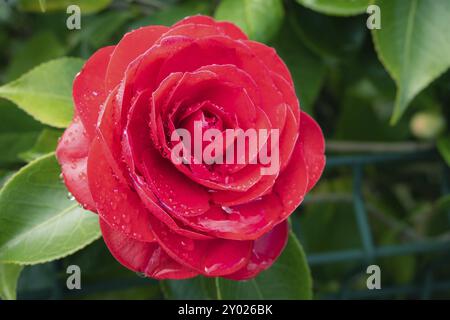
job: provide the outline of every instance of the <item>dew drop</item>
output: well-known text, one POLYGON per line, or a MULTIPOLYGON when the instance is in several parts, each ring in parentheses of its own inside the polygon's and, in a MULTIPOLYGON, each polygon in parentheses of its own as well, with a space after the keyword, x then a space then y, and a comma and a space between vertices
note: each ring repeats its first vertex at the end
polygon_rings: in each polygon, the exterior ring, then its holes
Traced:
POLYGON ((234 211, 231 207, 225 206, 220 207, 227 213, 230 214, 235 213, 235 209, 234 211))
POLYGON ((181 245, 185 250, 192 251, 194 248, 194 241, 191 239, 187 239, 187 238, 181 241, 181 245))

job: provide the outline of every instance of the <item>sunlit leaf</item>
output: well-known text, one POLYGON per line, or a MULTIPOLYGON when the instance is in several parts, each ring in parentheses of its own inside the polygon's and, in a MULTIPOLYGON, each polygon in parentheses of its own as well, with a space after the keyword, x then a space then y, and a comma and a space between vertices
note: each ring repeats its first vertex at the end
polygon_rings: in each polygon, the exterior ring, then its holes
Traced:
POLYGON ((342 16, 346 16, 364 13, 370 4, 372 0, 297 0, 297 2, 303 5, 308 8, 325 14, 342 16))
POLYGON ((94 214, 80 208, 78 204, 67 197, 67 190, 59 178, 60 168, 54 155, 50 154, 35 160, 17 172, 3 187, 0 192, 0 263, 34 264, 54 260, 68 255, 84 247, 100 236, 98 217, 94 214))
POLYGON ((219 20, 225 20, 233 22, 243 29, 243 30, 251 39, 264 42, 270 40, 277 32, 281 26, 284 16, 283 0, 222 0, 216 10, 215 14, 215 18, 219 20))
POLYGON ((13 102, 36 119, 46 124, 57 127, 65 127, 70 123, 73 113, 72 90, 72 85, 74 77, 80 70, 84 62, 82 59, 74 58, 62 58, 42 64, 33 69, 18 79, 5 85, 0 87, 0 96, 13 102))
POLYGON ((409 1, 395 0, 379 0, 375 3, 380 6, 382 18, 381 29, 373 31, 373 38, 378 55, 397 85, 397 92, 394 110, 391 122, 396 123, 402 115, 416 95, 450 67, 450 2, 446 0, 413 0, 409 1))
POLYGON ((3 300, 16 300, 16 291, 18 279, 23 267, 19 265, 13 264, 4 264, 0 263, 0 298, 3 300))
POLYGON ((33 0, 18 0, 18 5, 21 10, 26 11, 34 12, 55 11, 66 11, 67 7, 71 5, 76 5, 80 7, 82 14, 88 14, 97 12, 104 9, 109 6, 112 0, 52 0, 39 1, 33 0), (45 8, 45 10, 42 9, 45 8))

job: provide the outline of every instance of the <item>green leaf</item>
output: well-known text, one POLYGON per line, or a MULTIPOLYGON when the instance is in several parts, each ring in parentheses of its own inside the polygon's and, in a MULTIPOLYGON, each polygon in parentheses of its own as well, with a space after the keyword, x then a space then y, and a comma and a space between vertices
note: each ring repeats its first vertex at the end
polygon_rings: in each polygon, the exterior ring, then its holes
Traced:
POLYGON ((235 300, 250 299, 312 299, 312 281, 309 268, 301 245, 298 241, 295 235, 291 232, 289 236, 288 244, 279 258, 268 270, 262 272, 256 278, 245 281, 234 281, 221 278, 217 278, 218 290, 218 296, 222 299, 231 299, 235 300))
POLYGON ((299 98, 301 109, 312 115, 313 105, 318 95, 324 81, 326 69, 323 61, 304 46, 302 42, 294 31, 292 24, 296 22, 290 20, 284 22, 282 29, 274 40, 270 44, 274 46, 277 52, 287 65, 293 77, 297 95, 299 98))
POLYGON ((111 44, 111 38, 127 21, 133 17, 133 14, 129 11, 110 11, 112 12, 107 12, 94 16, 87 18, 83 25, 82 29, 77 32, 72 40, 72 45, 74 45, 81 41, 88 43, 92 48, 97 49, 103 46, 111 44))
POLYGON ((308 8, 318 12, 330 15, 345 16, 360 14, 365 12, 367 8, 370 4, 372 0, 297 0, 297 2, 308 8))
POLYGON ((56 148, 58 140, 61 137, 62 133, 61 131, 52 129, 44 129, 40 134, 36 142, 32 148, 18 155, 20 158, 28 162, 32 161, 49 153, 54 151, 56 148))
POLYGON ((207 300, 217 299, 216 279, 199 276, 191 279, 181 280, 168 280, 160 281, 161 288, 163 292, 166 299, 177 300, 202 300, 209 299, 207 300))
POLYGON ((283 21, 284 15, 283 0, 222 0, 216 10, 215 14, 215 18, 219 20, 225 20, 233 22, 243 29, 244 32, 252 39, 258 41, 265 42, 271 39, 278 31, 283 21))
POLYGON ((450 135, 446 135, 448 136, 444 136, 438 139, 437 143, 437 147, 441 155, 447 164, 450 166, 450 135))
POLYGON ((25 11, 33 12, 54 11, 66 11, 67 7, 71 5, 79 5, 82 14, 88 14, 97 12, 104 9, 109 6, 112 0, 53 0, 40 1, 32 0, 18 0, 18 6, 20 10, 25 11), (45 2, 45 10, 41 10, 43 9, 42 2, 45 2))
POLYGON ((39 4, 42 12, 45 12, 46 10, 46 0, 39 0, 39 4))
POLYGON ((152 25, 162 25, 169 26, 186 17, 199 14, 210 15, 212 11, 212 2, 208 0, 189 0, 191 1, 186 1, 173 6, 168 7, 162 10, 156 12, 139 20, 134 22, 130 27, 130 29, 135 29, 143 26, 152 25))
POLYGON ((289 8, 292 13, 289 17, 291 21, 293 16, 295 21, 291 25, 294 30, 302 40, 305 46, 320 56, 333 67, 337 60, 352 60, 359 52, 363 45, 367 30, 365 26, 365 20, 363 16, 347 17, 349 18, 329 16, 314 12, 294 3, 289 8))
POLYGON ((15 103, 22 109, 38 120, 46 124, 57 127, 66 127, 70 122, 73 114, 72 87, 73 79, 84 63, 82 59, 74 58, 60 58, 41 65, 33 69, 18 79, 10 83, 0 87, 0 96, 9 100, 15 103))
POLYGON ((0 298, 3 300, 16 300, 16 293, 17 283, 21 272, 23 267, 19 265, 13 264, 0 264, 0 298))
POLYGON ((400 118, 413 98, 439 76, 450 67, 450 31, 449 27, 450 15, 450 2, 446 0, 413 0, 409 1, 395 0, 379 0, 375 2, 380 7, 382 18, 381 29, 372 31, 374 43, 379 57, 397 84, 397 92, 394 110, 391 122, 396 123, 400 118))
POLYGON ((5 81, 10 81, 15 79, 27 71, 36 66, 47 61, 63 56, 66 50, 54 34, 48 31, 44 31, 38 33, 25 42, 21 42, 19 46, 13 51, 12 58, 5 71, 5 81), (44 43, 45 45, 45 50, 41 50, 44 43))
POLYGON ((3 186, 15 172, 11 170, 8 170, 0 169, 0 190, 3 186))
POLYGON ((17 172, 4 186, 0 192, 0 263, 34 264, 46 262, 66 256, 84 247, 99 237, 100 233, 97 215, 84 210, 74 201, 68 200, 66 188, 59 179, 60 169, 54 154, 49 154, 32 162, 17 172))
POLYGON ((36 140, 42 127, 43 126, 29 116, 24 112, 5 100, 0 100, 0 165, 6 167, 22 161, 19 156, 19 154, 31 148, 36 140))

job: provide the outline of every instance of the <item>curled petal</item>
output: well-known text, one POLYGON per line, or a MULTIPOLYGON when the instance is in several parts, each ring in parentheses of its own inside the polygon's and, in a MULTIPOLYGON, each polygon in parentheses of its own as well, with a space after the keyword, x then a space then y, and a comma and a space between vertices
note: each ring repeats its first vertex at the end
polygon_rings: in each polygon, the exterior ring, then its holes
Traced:
POLYGON ((307 192, 312 189, 319 179, 325 167, 325 140, 321 129, 314 119, 313 119, 306 113, 302 111, 300 125, 299 142, 302 147, 308 173, 308 181, 307 192))
POLYGON ((173 167, 169 160, 163 157, 155 148, 149 140, 148 116, 150 102, 148 94, 143 93, 137 98, 135 103, 131 109, 129 120, 125 132, 127 146, 124 150, 128 150, 130 154, 125 154, 125 158, 137 165, 153 193, 159 200, 162 206, 167 210, 177 215, 197 215, 207 211, 209 208, 209 196, 207 191, 201 186, 197 185, 173 167))
POLYGON ((90 142, 85 129, 79 117, 75 115, 74 119, 68 128, 67 128, 58 144, 56 155, 62 168, 62 172, 65 184, 70 192, 83 207, 91 211, 96 212, 96 208, 89 187, 87 172, 87 160, 90 142))
POLYGON ((288 222, 285 220, 276 226, 269 232, 264 235, 260 238, 255 240, 253 245, 252 254, 247 265, 236 272, 224 277, 235 280, 244 280, 252 278, 262 271, 270 267, 277 259, 283 250, 287 242, 289 227, 288 222))
POLYGON ((278 219, 283 220, 297 208, 303 200, 306 193, 309 181, 307 168, 304 153, 301 144, 297 142, 288 165, 280 175, 275 184, 272 192, 277 195, 283 204, 284 210, 284 214, 278 219))
POLYGON ((267 46, 264 44, 254 41, 248 40, 244 42, 270 70, 277 74, 281 76, 289 83, 292 88, 294 85, 291 74, 290 74, 289 70, 283 61, 278 55, 275 49, 267 46))
POLYGON ((172 36, 187 36, 196 39, 209 36, 219 35, 223 35, 223 32, 217 27, 213 25, 202 24, 194 23, 190 23, 186 24, 183 24, 170 28, 167 32, 162 35, 161 40, 165 37, 172 36))
POLYGON ((112 53, 107 69, 105 81, 107 91, 110 91, 118 85, 123 78, 128 65, 139 56, 149 49, 169 28, 164 26, 147 26, 127 33, 117 45, 112 53))
POLYGON ((189 37, 179 36, 171 36, 161 39, 161 43, 152 47, 132 62, 128 67, 125 73, 119 89, 120 94, 120 98, 118 102, 120 107, 120 123, 118 124, 125 126, 127 118, 127 115, 132 104, 132 100, 141 92, 147 90, 154 91, 159 85, 161 81, 157 81, 157 76, 160 70, 162 63, 169 57, 183 48, 190 45, 193 41, 193 39, 189 37))
POLYGON ((220 207, 216 206, 212 207, 209 211, 204 214, 199 216, 186 218, 181 221, 194 229, 205 232, 220 238, 239 240, 253 240, 258 238, 270 230, 277 221, 281 219, 280 217, 284 215, 284 209, 278 197, 272 194, 268 194, 259 199, 243 204, 229 207, 225 206, 220 207))
POLYGON ((266 175, 261 178, 261 180, 248 190, 244 192, 228 191, 218 190, 212 193, 212 199, 216 204, 229 207, 247 203, 264 195, 269 191, 274 184, 276 180, 278 175, 277 174, 273 175, 266 175))
POLYGON ((225 21, 223 22, 219 22, 210 17, 201 15, 196 15, 194 16, 186 17, 172 26, 175 27, 182 25, 189 24, 197 24, 210 25, 218 27, 223 33, 233 39, 241 40, 245 40, 248 38, 243 31, 233 24, 225 21))
POLYGON ((242 267, 247 264, 249 258, 251 253, 252 241, 237 241, 221 239, 205 240, 196 240, 176 234, 160 221, 152 217, 151 224, 158 242, 169 255, 179 263, 200 273, 207 276, 220 276, 233 273, 242 267))
POLYGON ((198 240, 204 240, 213 239, 213 237, 207 235, 196 231, 191 230, 185 225, 180 226, 167 212, 163 210, 161 204, 160 206, 159 201, 145 182, 140 177, 136 176, 135 188, 143 203, 150 212, 152 214, 176 233, 181 235, 187 237, 198 240))
POLYGON ((104 241, 112 254, 122 265, 136 272, 142 273, 149 277, 157 279, 184 279, 193 277, 199 274, 181 265, 167 255, 157 242, 144 242, 133 239, 126 236, 122 233, 110 227, 104 220, 100 218, 100 225, 104 241))
POLYGON ((222 65, 229 64, 234 65, 249 74, 256 83, 259 88, 262 99, 261 109, 267 114, 274 128, 281 128, 285 121, 286 111, 282 95, 271 79, 268 68, 258 59, 254 59, 255 55, 245 44, 222 36, 211 36, 196 40, 182 49, 176 52, 164 62, 159 73, 158 81, 162 80, 170 74, 174 72, 192 72, 204 66, 217 64, 222 65))
POLYGON ((108 46, 100 49, 91 56, 75 79, 73 86, 73 97, 76 109, 79 116, 84 125, 88 136, 92 139, 94 135, 98 117, 101 107, 108 95, 105 90, 105 83, 104 81, 107 67, 112 53, 115 47, 113 46, 108 46))
POLYGON ((94 139, 91 145, 88 161, 88 172, 89 184, 96 206, 98 214, 114 229, 123 233, 128 237, 141 241, 154 241, 154 236, 150 226, 149 217, 150 215, 143 205, 138 195, 131 189, 129 185, 120 181, 111 166, 108 157, 105 156, 105 148, 99 139, 94 139))
POLYGON ((286 122, 280 134, 279 156, 280 167, 282 171, 288 164, 294 150, 299 135, 298 130, 298 123, 295 118, 294 114, 290 108, 287 108, 286 122))

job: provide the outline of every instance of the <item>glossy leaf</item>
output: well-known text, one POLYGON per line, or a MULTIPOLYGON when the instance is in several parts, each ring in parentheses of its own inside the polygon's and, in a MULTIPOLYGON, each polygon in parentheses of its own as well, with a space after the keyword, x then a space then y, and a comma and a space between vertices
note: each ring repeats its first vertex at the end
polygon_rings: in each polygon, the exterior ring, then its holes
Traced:
POLYGON ((15 79, 32 68, 47 61, 63 56, 65 52, 65 48, 60 42, 54 34, 47 31, 45 31, 35 35, 25 42, 20 44, 12 56, 12 59, 8 65, 5 74, 6 81, 11 81, 15 79), (45 50, 41 49, 45 43, 45 50))
POLYGON ((318 95, 325 78, 325 65, 322 60, 308 49, 294 31, 290 23, 295 23, 290 20, 284 22, 282 29, 276 37, 270 44, 276 48, 277 52, 287 65, 292 75, 297 94, 302 109, 312 115, 312 108, 316 98, 318 95))
POLYGON ((7 167, 22 161, 19 156, 19 154, 31 148, 36 140, 42 127, 41 125, 21 110, 17 108, 12 104, 3 100, 0 103, 0 166, 7 167))
POLYGON ((351 17, 336 17, 324 15, 314 12, 294 3, 289 8, 292 12, 289 17, 292 22, 291 26, 301 39, 304 45, 320 56, 331 65, 334 65, 336 61, 343 60, 350 60, 355 57, 363 45, 365 37, 368 31, 365 25, 365 17, 361 16, 351 17))
POLYGON ((81 8, 81 13, 84 14, 94 13, 104 9, 109 6, 112 0, 94 0, 96 1, 88 0, 47 0, 43 1, 29 0, 19 0, 18 3, 19 8, 24 11, 37 12, 43 12, 42 8, 45 8, 45 11, 66 11, 67 7, 71 5, 77 5, 81 8), (41 5, 45 2, 44 6, 41 5))
POLYGON ((217 281, 218 298, 222 299, 231 299, 235 300, 250 299, 312 299, 312 281, 309 268, 301 245, 298 241, 295 235, 291 232, 288 243, 282 254, 274 264, 267 270, 262 272, 257 277, 247 281, 234 281, 221 278, 217 281))
POLYGON ((40 7, 42 12, 45 12, 46 10, 46 0, 39 0, 40 7))
POLYGON ((76 202, 68 199, 66 189, 59 179, 60 169, 55 157, 52 153, 32 162, 20 170, 5 184, 0 193, 0 263, 34 264, 54 260, 68 255, 84 247, 99 237, 100 233, 97 216, 80 208, 76 202))
POLYGON ((396 123, 405 111, 415 96, 450 67, 450 31, 449 27, 450 15, 450 2, 446 0, 413 0, 409 1, 395 0, 380 0, 375 2, 380 7, 382 15, 382 24, 380 30, 373 30, 373 38, 378 55, 397 85, 397 92, 394 110, 391 122, 396 123))
POLYGON ((137 29, 137 28, 149 25, 162 25, 169 26, 186 17, 199 14, 206 15, 210 15, 212 10, 212 2, 208 0, 187 0, 189 1, 184 1, 175 6, 171 6, 156 12, 134 22, 130 27, 130 29, 137 29))
POLYGON ((344 16, 354 15, 364 13, 371 2, 371 0, 297 0, 297 2, 308 8, 316 11, 322 13, 331 15, 344 16))
POLYGON ((284 16, 283 0, 243 0, 239 1, 233 0, 223 0, 220 3, 215 12, 215 18, 219 20, 225 20, 230 21, 241 27, 246 34, 253 40, 264 42, 270 40, 277 32, 281 26, 284 16))
POLYGON ((213 278, 208 278, 201 276, 190 279, 182 280, 165 280, 160 282, 161 287, 164 294, 165 298, 169 299, 178 300, 206 300, 217 299, 217 291, 216 286, 217 280, 213 278))
POLYGON ((79 72, 84 62, 82 59, 74 58, 61 58, 41 65, 33 69, 18 79, 1 87, 0 88, 0 96, 9 100, 15 103, 22 109, 38 120, 46 124, 57 127, 65 127, 70 123, 73 113, 72 90, 72 82, 77 72, 79 72))
POLYGON ((28 162, 32 161, 49 153, 54 151, 56 149, 57 141, 62 136, 62 132, 57 130, 51 129, 44 129, 39 135, 34 146, 30 149, 24 152, 19 155, 22 159, 28 162))
POLYGON ((21 272, 23 267, 19 265, 13 264, 0 264, 0 298, 3 300, 16 300, 16 293, 17 283, 21 272))
POLYGON ((73 45, 81 41, 89 44, 92 48, 97 49, 101 47, 113 44, 111 41, 112 36, 116 34, 121 27, 131 18, 133 17, 133 13, 129 11, 114 11, 110 12, 106 12, 92 17, 87 18, 81 30, 75 36, 73 40, 73 45))

